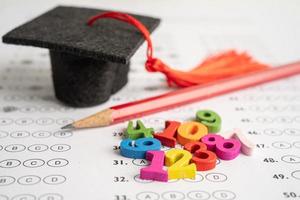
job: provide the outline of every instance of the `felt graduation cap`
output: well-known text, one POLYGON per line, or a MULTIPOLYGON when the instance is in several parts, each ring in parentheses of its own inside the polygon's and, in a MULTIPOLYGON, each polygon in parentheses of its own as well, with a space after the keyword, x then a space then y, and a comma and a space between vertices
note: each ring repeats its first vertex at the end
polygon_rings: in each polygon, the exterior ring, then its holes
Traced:
MULTIPOLYGON (((92 27, 87 25, 87 21, 90 17, 100 13, 107 12, 104 10, 59 6, 26 23, 16 28, 3 36, 3 42, 8 43, 41 47, 49 49, 52 68, 52 73, 54 84, 55 94, 58 99, 71 106, 82 107, 97 105, 109 99, 110 95, 121 89, 127 82, 127 76, 129 69, 129 60, 144 40, 143 35, 135 28, 119 21, 106 19, 97 21, 92 27)), ((150 32, 158 26, 160 19, 137 15, 131 15, 143 23, 150 32)))

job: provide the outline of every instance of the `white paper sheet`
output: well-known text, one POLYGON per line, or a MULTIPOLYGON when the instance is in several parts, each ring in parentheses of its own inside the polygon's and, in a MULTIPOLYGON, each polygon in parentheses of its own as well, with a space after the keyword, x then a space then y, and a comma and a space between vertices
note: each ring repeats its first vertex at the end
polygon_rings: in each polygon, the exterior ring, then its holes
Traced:
MULTIPOLYGON (((121 156, 116 148, 122 139, 121 134, 127 123, 110 127, 70 132, 61 132, 60 127, 109 106, 163 93, 170 89, 166 88, 163 75, 146 73, 143 64, 145 60, 145 45, 141 48, 133 58, 129 82, 126 87, 116 94, 106 103, 100 106, 86 109, 75 109, 66 107, 55 100, 52 84, 48 54, 47 50, 0 44, 0 200, 63 200, 88 199, 141 200, 218 199, 222 200, 237 199, 300 199, 300 76, 291 78, 215 98, 169 111, 142 118, 146 126, 153 127, 158 131, 163 129, 165 120, 176 120, 183 121, 192 119, 198 109, 209 108, 219 113, 223 121, 222 131, 239 128, 257 145, 256 151, 252 157, 241 155, 233 161, 219 161, 215 169, 205 172, 198 172, 196 180, 179 180, 166 183, 143 181, 137 178, 144 161, 128 159, 121 156)), ((299 29, 298 25, 300 17, 298 13, 300 5, 297 1, 281 2, 268 1, 260 3, 231 1, 217 2, 154 1, 144 2, 110 2, 85 1, 79 2, 39 1, 1 1, 0 15, 2 35, 9 30, 59 3, 69 3, 92 7, 118 9, 158 16, 163 18, 161 26, 153 35, 155 54, 171 65, 183 69, 190 68, 206 56, 228 48, 236 48, 247 51, 263 62, 275 65, 299 59, 299 29)))

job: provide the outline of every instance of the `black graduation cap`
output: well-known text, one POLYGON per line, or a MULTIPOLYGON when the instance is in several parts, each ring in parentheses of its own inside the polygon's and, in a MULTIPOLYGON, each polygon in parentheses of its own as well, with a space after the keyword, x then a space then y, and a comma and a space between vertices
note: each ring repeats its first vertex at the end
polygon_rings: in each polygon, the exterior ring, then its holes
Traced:
MULTIPOLYGON (((60 100, 69 105, 77 107, 93 106, 108 100, 111 94, 115 93, 127 83, 127 76, 129 69, 129 60, 144 40, 142 34, 135 28, 123 22, 111 19, 105 19, 99 20, 91 27, 87 25, 88 19, 93 16, 107 11, 103 10, 73 7, 59 6, 25 24, 20 26, 3 36, 3 43, 9 43, 49 48, 52 67, 52 73, 56 97, 60 100)), ((160 20, 155 18, 137 15, 133 15, 147 27, 149 31, 153 31, 158 25, 160 20)))

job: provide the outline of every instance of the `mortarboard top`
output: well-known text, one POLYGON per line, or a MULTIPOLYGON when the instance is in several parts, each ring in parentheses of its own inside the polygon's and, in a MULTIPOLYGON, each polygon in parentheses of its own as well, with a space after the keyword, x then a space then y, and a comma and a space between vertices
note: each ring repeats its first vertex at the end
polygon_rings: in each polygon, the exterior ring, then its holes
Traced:
MULTIPOLYGON (((143 36, 135 28, 117 20, 107 19, 98 20, 92 27, 87 26, 87 22, 90 17, 107 11, 103 10, 73 7, 59 6, 32 20, 20 26, 3 36, 3 42, 8 43, 41 47, 50 49, 50 53, 55 91, 57 98, 72 106, 80 107, 96 105, 107 100, 111 94, 117 91, 125 85, 127 81, 127 75, 129 68, 129 60, 144 40, 143 36)), ((153 31, 158 25, 160 20, 155 18, 137 15, 133 15, 147 27, 149 31, 153 31)))

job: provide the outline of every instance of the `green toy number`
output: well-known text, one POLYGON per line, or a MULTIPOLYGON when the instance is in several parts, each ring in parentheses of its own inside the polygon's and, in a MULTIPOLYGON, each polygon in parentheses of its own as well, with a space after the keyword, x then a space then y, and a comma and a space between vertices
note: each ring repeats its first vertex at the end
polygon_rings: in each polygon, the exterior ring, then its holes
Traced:
POLYGON ((211 110, 198 110, 196 114, 196 120, 201 123, 208 127, 208 132, 210 133, 216 133, 220 131, 221 127, 221 117, 215 112, 211 110))
POLYGON ((125 132, 125 137, 130 139, 135 140, 141 138, 153 138, 153 134, 154 130, 153 128, 146 128, 141 120, 137 120, 136 127, 133 126, 133 122, 131 121, 129 121, 127 128, 125 132))

